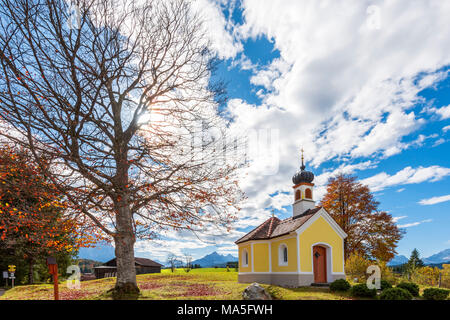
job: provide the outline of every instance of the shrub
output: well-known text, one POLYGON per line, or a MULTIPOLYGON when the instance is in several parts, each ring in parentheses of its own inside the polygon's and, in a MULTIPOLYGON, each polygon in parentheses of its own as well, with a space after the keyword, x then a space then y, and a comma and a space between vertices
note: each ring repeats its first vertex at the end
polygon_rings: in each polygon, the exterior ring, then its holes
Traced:
POLYGON ((351 288, 351 295, 355 297, 361 297, 372 298, 376 297, 377 291, 376 289, 369 289, 366 284, 357 284, 351 288))
POLYGON ((384 280, 390 283, 391 285, 395 283, 396 279, 395 280, 395 276, 391 268, 387 266, 386 262, 382 261, 377 261, 376 265, 377 264, 380 268, 382 281, 383 280, 384 280))
POLYGON ((345 265, 345 269, 347 274, 347 276, 348 274, 353 282, 354 278, 358 278, 358 281, 362 281, 366 280, 367 276, 366 271, 368 266, 372 264, 372 262, 357 254, 353 254, 346 260, 345 265))
POLYGON ((414 274, 413 272, 412 279, 416 280, 414 282, 425 285, 433 286, 437 286, 439 282, 439 279, 440 269, 436 267, 425 266, 427 267, 418 268, 414 274))
POLYGON ((385 280, 381 280, 380 283, 380 287, 381 291, 385 291, 384 290, 392 288, 392 287, 391 283, 385 280))
POLYGON ((450 292, 449 290, 437 288, 426 288, 423 293, 423 297, 427 300, 445 300, 449 294, 450 292))
POLYGON ((266 290, 272 297, 274 299, 280 300, 283 299, 283 295, 281 289, 279 287, 270 285, 270 286, 267 287, 266 290))
POLYGON ((400 288, 407 290, 414 296, 419 296, 419 287, 417 284, 410 282, 402 282, 395 287, 400 288))
POLYGON ((443 264, 442 266, 443 268, 441 272, 442 274, 441 282, 441 286, 445 288, 450 289, 450 264, 443 264))
POLYGON ((330 291, 341 291, 345 292, 349 290, 351 287, 350 283, 344 279, 340 279, 336 280, 330 284, 330 291))
POLYGON ((380 298, 382 300, 411 300, 413 297, 411 293, 407 290, 400 288, 396 287, 398 288, 389 288, 385 290, 381 293, 380 298))

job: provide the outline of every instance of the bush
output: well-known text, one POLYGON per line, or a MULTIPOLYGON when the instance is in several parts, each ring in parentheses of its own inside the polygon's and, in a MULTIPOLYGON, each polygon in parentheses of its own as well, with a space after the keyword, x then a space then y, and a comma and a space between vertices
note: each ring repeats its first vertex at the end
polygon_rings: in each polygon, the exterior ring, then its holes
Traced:
POLYGON ((445 288, 450 289, 450 264, 443 264, 442 267, 443 268, 441 272, 442 274, 441 282, 441 286, 445 288))
POLYGON ((425 289, 423 293, 423 297, 427 300, 445 300, 449 294, 450 292, 449 290, 436 288, 427 288, 429 289, 425 289))
POLYGON ((281 289, 279 287, 270 285, 270 286, 267 287, 266 290, 272 297, 272 298, 277 300, 281 300, 283 299, 283 295, 281 289))
POLYGON ((387 289, 393 288, 392 287, 391 283, 385 280, 381 280, 380 283, 380 290, 383 291, 387 289))
POLYGON ((411 293, 407 290, 400 288, 396 287, 398 288, 389 288, 385 290, 381 293, 380 298, 382 300, 411 300, 413 297, 411 293))
POLYGON ((340 279, 336 280, 330 284, 330 291, 341 291, 345 292, 348 291, 351 287, 350 283, 344 279, 340 279))
POLYGON ((402 282, 395 287, 400 288, 401 288, 409 291, 412 295, 416 297, 419 296, 419 287, 417 284, 409 282, 402 282))
POLYGON ((440 272, 441 272, 439 268, 435 267, 425 266, 427 267, 422 267, 417 269, 413 272, 411 276, 411 280, 416 283, 429 286, 437 286, 439 282, 439 276, 440 272))
POLYGON ((355 297, 361 297, 372 298, 376 297, 377 291, 376 289, 369 289, 366 284, 357 284, 351 288, 351 295, 355 297))
POLYGON ((345 269, 346 273, 350 278, 353 282, 354 278, 357 278, 359 282, 360 281, 364 281, 368 278, 367 277, 366 271, 368 266, 372 264, 372 262, 357 254, 353 254, 346 260, 345 265, 345 269))
POLYGON ((396 279, 394 274, 391 268, 387 266, 386 262, 382 261, 378 261, 377 264, 380 268, 381 274, 381 278, 386 281, 392 285, 395 283, 396 279))

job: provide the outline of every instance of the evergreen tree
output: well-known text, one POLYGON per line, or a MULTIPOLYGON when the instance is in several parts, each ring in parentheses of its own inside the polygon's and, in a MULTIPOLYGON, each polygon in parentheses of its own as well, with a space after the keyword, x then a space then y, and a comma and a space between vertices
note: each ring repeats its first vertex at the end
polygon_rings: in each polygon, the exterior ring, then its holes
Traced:
POLYGON ((415 248, 412 252, 408 262, 407 265, 408 265, 408 269, 414 269, 419 268, 424 266, 424 264, 420 257, 419 251, 415 248))

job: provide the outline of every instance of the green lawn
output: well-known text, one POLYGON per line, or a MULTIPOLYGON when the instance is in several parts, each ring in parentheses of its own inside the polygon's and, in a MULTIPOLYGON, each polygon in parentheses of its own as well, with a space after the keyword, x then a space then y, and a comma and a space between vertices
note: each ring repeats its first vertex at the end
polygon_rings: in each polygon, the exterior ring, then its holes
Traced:
MULTIPOLYGON (((242 291, 249 285, 237 283, 237 272, 233 271, 227 272, 225 268, 206 268, 202 269, 194 269, 187 273, 181 268, 172 273, 169 269, 162 270, 161 274, 138 275, 137 279, 141 292, 139 299, 145 300, 172 299, 221 299, 232 300, 241 299, 242 291)), ((67 288, 66 283, 62 282, 59 287, 61 300, 98 299, 113 299, 106 291, 114 287, 115 278, 101 279, 81 282, 81 286, 79 290, 67 288)), ((330 293, 327 288, 319 288, 303 287, 293 289, 264 285, 277 299, 334 300, 349 299, 348 294, 340 294, 330 293)), ((53 286, 49 284, 18 286, 13 289, 7 290, 0 300, 42 300, 53 299, 53 286)))

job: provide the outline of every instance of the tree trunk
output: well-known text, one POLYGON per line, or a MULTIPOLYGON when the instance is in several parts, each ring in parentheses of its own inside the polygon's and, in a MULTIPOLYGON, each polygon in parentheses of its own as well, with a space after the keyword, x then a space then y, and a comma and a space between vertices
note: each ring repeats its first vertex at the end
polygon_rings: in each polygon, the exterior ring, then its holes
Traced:
POLYGON ((344 261, 348 261, 347 260, 349 256, 348 247, 347 239, 344 239, 344 249, 343 247, 344 253, 344 261))
POLYGON ((114 289, 115 293, 119 295, 139 294, 139 289, 137 286, 134 253, 135 236, 133 230, 131 213, 128 206, 124 206, 119 208, 116 220, 117 222, 117 234, 114 238, 115 244, 115 250, 117 269, 117 278, 116 285, 114 289))
POLYGON ((33 265, 34 262, 33 259, 29 259, 29 267, 28 280, 29 284, 34 284, 33 265))

